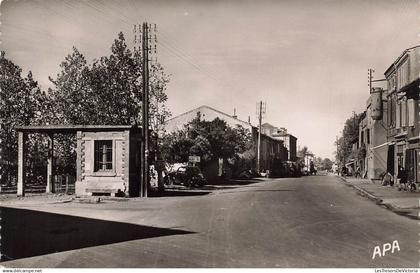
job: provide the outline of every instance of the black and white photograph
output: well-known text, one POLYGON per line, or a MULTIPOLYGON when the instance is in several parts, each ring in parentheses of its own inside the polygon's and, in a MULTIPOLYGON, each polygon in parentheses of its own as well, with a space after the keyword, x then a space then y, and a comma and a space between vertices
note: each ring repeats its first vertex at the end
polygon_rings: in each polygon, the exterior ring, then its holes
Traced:
POLYGON ((23 0, 2 0, 0 6, 0 270, 5 273, 101 270, 209 269, 307 271, 330 269, 385 273, 416 273, 420 266, 420 2, 416 0, 23 0))

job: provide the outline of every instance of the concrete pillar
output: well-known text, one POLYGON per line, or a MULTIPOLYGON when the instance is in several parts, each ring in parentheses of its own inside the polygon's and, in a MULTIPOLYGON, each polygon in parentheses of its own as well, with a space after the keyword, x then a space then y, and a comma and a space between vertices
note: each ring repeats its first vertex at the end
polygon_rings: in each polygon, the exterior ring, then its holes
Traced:
POLYGON ((25 160, 26 154, 26 133, 19 131, 18 134, 18 179, 17 192, 17 196, 25 196, 26 172, 25 160))
POLYGON ((48 150, 47 169, 47 180, 46 193, 55 193, 55 183, 54 178, 53 167, 54 161, 53 163, 54 149, 54 141, 53 134, 51 134, 49 135, 48 146, 48 150))

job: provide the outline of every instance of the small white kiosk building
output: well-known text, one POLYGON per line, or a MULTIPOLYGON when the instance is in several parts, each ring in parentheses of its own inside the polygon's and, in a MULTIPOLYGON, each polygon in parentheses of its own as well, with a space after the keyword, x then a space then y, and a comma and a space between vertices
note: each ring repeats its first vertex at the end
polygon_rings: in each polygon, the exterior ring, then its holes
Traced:
POLYGON ((25 192, 25 165, 26 141, 28 134, 39 133, 49 135, 49 152, 47 168, 47 181, 46 192, 55 192, 54 185, 52 181, 53 174, 54 134, 76 134, 77 142, 76 182, 75 187, 76 195, 80 196, 96 194, 104 194, 113 196, 117 193, 124 193, 124 195, 132 197, 139 196, 140 187, 141 165, 141 154, 142 137, 141 128, 133 126, 105 125, 49 125, 45 126, 32 126, 18 127, 18 196, 24 196, 25 192))

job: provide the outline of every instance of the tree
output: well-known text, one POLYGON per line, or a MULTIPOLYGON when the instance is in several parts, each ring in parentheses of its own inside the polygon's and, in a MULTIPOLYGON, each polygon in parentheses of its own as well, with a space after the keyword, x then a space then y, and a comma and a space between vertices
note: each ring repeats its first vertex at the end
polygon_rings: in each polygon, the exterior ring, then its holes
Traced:
POLYGON ((332 169, 333 163, 329 158, 324 158, 322 161, 322 166, 323 170, 327 170, 328 171, 332 169))
MULTIPOLYGON (((0 61, 0 69, 1 73, 0 82, 0 121, 1 125, 0 136, 1 159, 0 159, 2 184, 9 184, 16 179, 17 173, 17 134, 16 127, 36 124, 41 121, 46 114, 47 109, 45 108, 46 102, 50 100, 44 91, 42 93, 37 83, 34 79, 30 70, 26 78, 21 77, 22 69, 11 61, 5 57, 5 52, 1 52, 0 61)), ((42 155, 42 141, 39 139, 34 139, 28 142, 28 149, 33 151, 42 155)), ((32 169, 30 167, 28 171, 30 173, 32 169)))
POLYGON ((359 132, 359 120, 363 117, 364 113, 359 113, 361 114, 354 115, 346 120, 341 136, 336 143, 336 146, 338 143, 338 154, 336 154, 336 159, 339 165, 342 166, 348 161, 352 153, 352 143, 358 138, 359 132))
POLYGON ((224 120, 217 118, 211 121, 202 120, 199 112, 197 117, 187 124, 185 126, 183 130, 173 132, 164 136, 165 149, 163 152, 164 158, 169 162, 184 162, 188 161, 188 156, 195 155, 201 157, 201 165, 204 166, 210 162, 219 158, 228 159, 237 159, 252 147, 252 140, 251 133, 240 125, 235 128, 228 126, 224 120))
POLYGON ((308 148, 309 147, 305 146, 301 149, 297 151, 299 152, 297 153, 299 158, 298 158, 297 162, 301 167, 305 166, 306 162, 305 161, 305 157, 309 154, 311 153, 308 148))
MULTIPOLYGON (((120 32, 111 47, 111 56, 103 56, 96 60, 89 66, 83 54, 73 47, 73 52, 68 55, 60 65, 61 71, 54 79, 50 78, 55 87, 50 91, 57 105, 57 122, 66 124, 127 125, 141 124, 142 90, 141 80, 142 72, 141 58, 138 53, 132 53, 125 42, 124 34, 120 32)), ((153 64, 150 70, 150 121, 159 120, 151 125, 159 124, 171 114, 165 105, 167 99, 166 87, 170 79, 160 64, 153 64)))
POLYGON ((323 159, 320 157, 315 157, 314 159, 314 163, 315 167, 319 170, 322 170, 323 169, 322 166, 323 159))
MULTIPOLYGON (((50 123, 59 124, 108 125, 142 125, 142 86, 141 82, 142 70, 141 55, 130 51, 125 41, 123 33, 119 33, 111 47, 111 54, 95 60, 89 65, 83 54, 74 47, 72 51, 60 65, 61 70, 54 79, 50 78, 55 87, 49 91, 56 105, 54 118, 50 123)), ((160 126, 170 114, 165 105, 167 100, 166 87, 169 82, 169 75, 165 74, 163 67, 159 64, 152 64, 150 71, 150 91, 149 95, 150 105, 149 110, 152 130, 158 131, 160 126)), ((68 158, 67 162, 75 162, 75 144, 74 137, 60 136, 64 146, 56 148, 62 152, 61 157, 68 158)), ((157 138, 151 138, 151 147, 157 148, 157 138)))

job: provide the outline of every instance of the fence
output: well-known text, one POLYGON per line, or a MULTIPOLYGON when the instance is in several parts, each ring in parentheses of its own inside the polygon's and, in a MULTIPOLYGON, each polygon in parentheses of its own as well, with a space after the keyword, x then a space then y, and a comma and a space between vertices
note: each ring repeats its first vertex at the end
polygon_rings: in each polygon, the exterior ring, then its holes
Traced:
POLYGON ((56 193, 60 193, 71 194, 75 192, 75 177, 70 175, 54 175, 51 180, 54 184, 55 186, 55 191, 56 193))
MULTIPOLYGON (((55 186, 55 193, 59 193, 72 194, 75 192, 75 177, 71 175, 55 175, 51 177, 52 184, 53 182, 55 186)), ((27 183, 25 189, 25 193, 46 193, 46 180, 45 184, 41 184, 27 183)), ((11 185, 0 185, 0 194, 17 194, 17 184, 11 185)))

